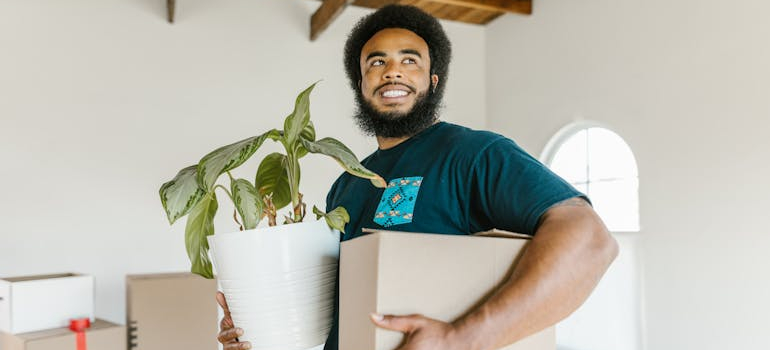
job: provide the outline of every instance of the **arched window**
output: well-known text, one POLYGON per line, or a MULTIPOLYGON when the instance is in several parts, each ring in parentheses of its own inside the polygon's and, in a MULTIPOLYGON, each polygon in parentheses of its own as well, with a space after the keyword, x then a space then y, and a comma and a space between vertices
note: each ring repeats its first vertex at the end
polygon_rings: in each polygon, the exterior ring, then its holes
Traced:
MULTIPOLYGON (((630 147, 620 136, 597 123, 589 122, 580 122, 568 126, 559 131, 547 145, 541 158, 552 170, 589 196, 596 211, 612 233, 639 231, 639 182, 637 165, 630 147)), ((643 348, 643 321, 640 273, 635 234, 622 233, 614 235, 620 246, 619 255, 587 301, 574 313, 557 326, 557 350, 638 350, 643 348)))
POLYGON ((629 146, 619 135, 594 123, 584 122, 571 125, 561 130, 552 140, 546 148, 543 159, 550 168, 582 192, 588 195, 596 211, 611 232, 639 232, 638 172, 635 159, 629 146))

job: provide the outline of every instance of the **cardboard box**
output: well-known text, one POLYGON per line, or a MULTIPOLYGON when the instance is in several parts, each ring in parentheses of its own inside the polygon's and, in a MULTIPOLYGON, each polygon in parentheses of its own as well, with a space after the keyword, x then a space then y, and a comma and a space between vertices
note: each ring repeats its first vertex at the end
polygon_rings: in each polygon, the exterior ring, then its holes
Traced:
POLYGON ((129 334, 129 349, 142 350, 164 350, 168 349, 207 350, 217 349, 218 319, 216 297, 217 286, 216 281, 207 279, 188 273, 173 273, 169 274, 127 275, 127 323, 129 334))
MULTIPOLYGON (((498 286, 505 280, 529 241, 526 236, 497 231, 481 234, 488 237, 426 234, 380 231, 343 242, 341 246, 340 269, 340 350, 359 350, 363 349, 394 350, 403 340, 403 333, 376 328, 369 318, 371 312, 401 315, 419 313, 429 317, 449 322, 455 320, 481 302, 498 286)), ((552 350, 556 348, 554 331, 552 327, 502 349, 511 350, 552 350)))
POLYGON ((94 281, 92 276, 70 273, 58 274, 4 278, 0 279, 0 331, 12 334, 24 333, 55 328, 68 327, 70 319, 87 317, 94 321, 94 281))
MULTIPOLYGON (((5 350, 76 350, 76 335, 68 328, 57 328, 48 330, 12 335, 14 334, 0 333, 0 349, 5 350)), ((126 350, 126 327, 101 320, 96 320, 85 333, 86 343, 88 350, 126 350)))

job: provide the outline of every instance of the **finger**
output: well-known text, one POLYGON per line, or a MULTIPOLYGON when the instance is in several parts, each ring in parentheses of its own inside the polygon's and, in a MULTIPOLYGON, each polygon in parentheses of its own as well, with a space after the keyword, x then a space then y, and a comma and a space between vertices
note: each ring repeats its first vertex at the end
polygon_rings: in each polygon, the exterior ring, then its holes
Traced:
POLYGON ((379 327, 404 333, 409 333, 420 327, 424 322, 425 318, 421 315, 396 316, 392 315, 384 315, 373 313, 370 316, 371 320, 379 327))
POLYGON ((224 330, 229 329, 234 327, 234 324, 231 317, 227 316, 223 317, 220 323, 220 330, 224 330))
POLYGON ((224 313, 224 317, 220 324, 220 329, 230 328, 234 327, 234 325, 225 296, 222 292, 218 291, 216 295, 216 299, 218 303, 222 308, 224 313))
POLYGON ((243 330, 240 328, 232 328, 225 330, 221 331, 218 336, 218 341, 223 344, 228 344, 233 342, 237 342, 236 338, 243 335, 243 330))
POLYGON ((225 313, 229 313, 229 309, 224 295, 222 292, 218 291, 216 295, 216 299, 218 303, 225 312, 225 313))
POLYGON ((229 344, 228 344, 223 347, 223 350, 238 350, 251 349, 251 344, 248 342, 237 342, 229 344))

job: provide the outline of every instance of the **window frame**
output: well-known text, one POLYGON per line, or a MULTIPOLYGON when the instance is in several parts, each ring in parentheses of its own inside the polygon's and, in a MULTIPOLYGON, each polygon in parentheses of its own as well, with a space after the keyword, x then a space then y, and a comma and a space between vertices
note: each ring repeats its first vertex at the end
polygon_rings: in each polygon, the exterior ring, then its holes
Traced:
MULTIPOLYGON (((570 123, 559 129, 549 140, 546 144, 541 153, 539 159, 545 166, 551 169, 551 165, 557 153, 565 142, 577 134, 578 132, 592 128, 603 128, 617 135, 625 144, 631 152, 636 169, 637 186, 637 217, 636 230, 630 230, 610 231, 614 233, 631 234, 641 232, 642 228, 640 191, 641 183, 637 158, 631 145, 618 133, 611 127, 603 123, 592 120, 578 120, 570 123)), ((590 187, 591 179, 587 177, 586 183, 590 187)), ((586 193, 589 197, 591 193, 586 193)))

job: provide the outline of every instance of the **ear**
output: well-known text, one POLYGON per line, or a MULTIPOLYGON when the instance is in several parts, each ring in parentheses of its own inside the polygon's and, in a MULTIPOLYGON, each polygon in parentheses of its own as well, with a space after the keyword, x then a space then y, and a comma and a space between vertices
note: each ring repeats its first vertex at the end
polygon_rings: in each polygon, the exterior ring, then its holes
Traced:
POLYGON ((362 80, 359 79, 358 82, 357 86, 358 85, 359 92, 361 91, 362 87, 362 80))
POLYGON ((439 80, 439 79, 438 75, 434 74, 432 75, 431 76, 431 81, 432 89, 435 93, 435 90, 438 84, 439 80))

